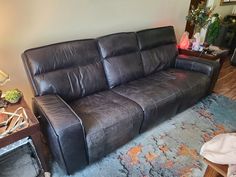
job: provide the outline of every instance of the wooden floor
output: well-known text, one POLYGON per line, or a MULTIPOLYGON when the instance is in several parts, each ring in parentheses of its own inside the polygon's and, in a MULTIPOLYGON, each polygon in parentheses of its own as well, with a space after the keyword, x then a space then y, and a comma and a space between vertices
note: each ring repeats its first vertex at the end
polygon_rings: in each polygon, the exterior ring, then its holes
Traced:
POLYGON ((224 63, 221 69, 221 71, 219 77, 219 78, 214 89, 214 92, 225 96, 231 98, 231 99, 236 100, 236 66, 234 66, 230 65, 230 61, 227 59, 224 63))

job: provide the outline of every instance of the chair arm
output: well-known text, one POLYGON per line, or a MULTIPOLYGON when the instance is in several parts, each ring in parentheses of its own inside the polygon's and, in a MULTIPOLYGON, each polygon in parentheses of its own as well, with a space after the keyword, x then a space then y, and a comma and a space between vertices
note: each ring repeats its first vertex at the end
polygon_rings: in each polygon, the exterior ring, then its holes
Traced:
POLYGON ((42 126, 44 134, 46 134, 49 144, 51 150, 53 154, 55 159, 59 164, 63 168, 66 170, 67 174, 72 174, 77 170, 87 165, 88 164, 86 152, 85 142, 85 138, 84 129, 80 118, 76 114, 64 100, 60 96, 56 95, 45 95, 43 96, 35 97, 33 100, 33 108, 36 115, 41 117, 40 122, 42 126))
POLYGON ((176 57, 175 68, 176 68, 193 71, 198 72, 205 74, 209 77, 211 81, 209 91, 210 92, 212 91, 218 78, 219 73, 220 69, 220 63, 217 61, 209 60, 196 57, 188 56, 184 55, 180 55, 176 57))

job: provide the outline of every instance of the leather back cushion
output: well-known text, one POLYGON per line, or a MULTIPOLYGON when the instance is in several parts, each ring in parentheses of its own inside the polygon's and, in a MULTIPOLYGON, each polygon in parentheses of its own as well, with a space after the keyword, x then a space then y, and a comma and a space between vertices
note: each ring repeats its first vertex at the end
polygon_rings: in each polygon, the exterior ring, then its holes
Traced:
POLYGON ((143 66, 135 33, 117 33, 119 34, 114 34, 102 37, 98 39, 98 43, 103 59, 103 63, 105 71, 106 76, 108 81, 109 87, 112 88, 116 86, 141 77, 144 75, 143 68, 143 66))
POLYGON ((30 76, 34 89, 36 95, 54 94, 58 94, 64 99, 69 101, 81 97, 106 89, 107 85, 104 71, 97 46, 96 40, 88 40, 74 41, 56 44, 51 45, 39 48, 31 49, 24 52, 23 56, 23 60, 27 70, 30 76))
POLYGON ((140 50, 141 50, 141 54, 144 70, 145 75, 148 75, 157 71, 158 71, 169 68, 170 66, 174 65, 175 59, 177 55, 176 39, 173 27, 169 26, 168 27, 164 27, 152 29, 145 30, 137 32, 137 36, 140 50))

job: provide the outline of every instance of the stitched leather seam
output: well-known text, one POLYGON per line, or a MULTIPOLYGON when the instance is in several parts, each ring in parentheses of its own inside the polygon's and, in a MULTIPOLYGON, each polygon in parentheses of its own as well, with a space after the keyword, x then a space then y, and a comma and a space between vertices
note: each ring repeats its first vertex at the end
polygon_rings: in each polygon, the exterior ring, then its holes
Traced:
POLYGON ((87 146, 88 148, 86 138, 86 133, 85 129, 83 125, 83 123, 81 119, 74 111, 60 96, 56 95, 67 107, 74 115, 79 121, 81 125, 83 133, 84 147, 85 145, 84 149, 85 148, 87 160, 88 162, 88 153, 87 146))
MULTIPOLYGON (((62 150, 61 143, 59 139, 60 132, 63 130, 61 130, 58 132, 57 132, 46 114, 43 109, 35 99, 35 103, 38 105, 38 109, 39 108, 41 113, 42 113, 47 120, 50 125, 54 131, 56 136, 57 136, 57 139, 60 146, 60 151, 62 152, 61 154, 64 162, 63 162, 66 168, 67 171, 68 169, 68 165, 67 167, 66 161, 64 155, 64 151, 62 150)), ((87 145, 86 141, 85 140, 85 133, 84 128, 82 124, 82 121, 80 119, 75 113, 64 100, 57 95, 55 95, 58 99, 64 103, 67 107, 74 115, 79 121, 78 123, 75 123, 63 129, 64 130, 65 130, 71 127, 72 126, 78 125, 79 122, 82 128, 83 134, 84 144, 87 145)), ((88 163, 88 158, 87 147, 83 147, 85 148, 86 155, 86 159, 88 163)))
MULTIPOLYGON (((186 61, 187 59, 178 58, 176 62, 175 68, 177 68, 181 67, 181 65, 185 63, 185 61, 191 65, 189 69, 192 71, 194 71, 194 68, 193 68, 195 64, 200 64, 204 66, 205 65, 209 67, 210 67, 211 72, 210 70, 210 76, 212 75, 212 71, 214 68, 214 66, 208 63, 194 61, 190 60, 191 61, 186 61)), ((203 73, 209 76, 208 73, 205 72, 203 73)))
POLYGON ((24 52, 22 55, 23 59, 23 63, 26 69, 27 73, 27 75, 32 84, 33 89, 32 89, 34 93, 34 95, 39 95, 38 90, 38 88, 36 86, 35 81, 32 76, 33 75, 29 67, 29 63, 28 60, 29 60, 26 54, 24 52))
POLYGON ((164 46, 167 46, 176 44, 176 42, 165 42, 167 43, 163 43, 149 47, 148 47, 144 49, 140 49, 140 52, 144 52, 150 50, 154 50, 164 46))
POLYGON ((105 60, 116 57, 127 56, 128 55, 135 54, 139 53, 139 49, 138 48, 135 50, 131 51, 127 51, 124 53, 114 55, 105 57, 102 58, 105 60))
POLYGON ((75 64, 70 65, 72 66, 63 67, 55 69, 49 70, 50 71, 45 71, 41 73, 31 74, 34 76, 38 76, 43 75, 48 73, 59 72, 62 70, 71 70, 75 69, 89 65, 91 65, 102 62, 98 56, 98 60, 95 60, 94 62, 84 65, 78 65, 74 66, 75 64))
POLYGON ((64 154, 62 150, 61 145, 59 139, 59 137, 56 131, 55 130, 54 126, 52 125, 50 120, 49 120, 47 115, 46 114, 43 110, 43 109, 39 104, 37 100, 35 98, 35 104, 36 102, 37 106, 40 110, 40 111, 44 116, 47 120, 47 121, 50 125, 52 128, 54 132, 57 137, 57 141, 59 145, 59 148, 61 152, 60 153, 62 157, 64 166, 66 167, 66 171, 68 172, 68 168, 65 161, 64 154))

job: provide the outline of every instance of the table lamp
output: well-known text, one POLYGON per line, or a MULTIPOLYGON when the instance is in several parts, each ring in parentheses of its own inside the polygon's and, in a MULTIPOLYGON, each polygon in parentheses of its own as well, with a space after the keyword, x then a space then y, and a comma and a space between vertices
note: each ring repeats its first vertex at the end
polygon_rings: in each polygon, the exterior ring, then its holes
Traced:
MULTIPOLYGON (((4 85, 6 82, 10 80, 9 75, 5 73, 1 70, 0 71, 0 86, 4 85)), ((2 107, 4 103, 2 99, 1 100, 2 92, 0 89, 0 109, 2 107)))

